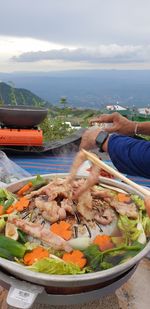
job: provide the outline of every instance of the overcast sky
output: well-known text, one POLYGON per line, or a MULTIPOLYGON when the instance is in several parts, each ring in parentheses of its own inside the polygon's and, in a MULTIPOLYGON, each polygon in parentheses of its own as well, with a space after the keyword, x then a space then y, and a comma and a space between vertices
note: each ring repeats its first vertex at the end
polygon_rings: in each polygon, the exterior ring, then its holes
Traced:
POLYGON ((74 69, 104 68, 137 69, 150 69, 150 0, 0 0, 0 72, 25 71, 44 71, 74 69))

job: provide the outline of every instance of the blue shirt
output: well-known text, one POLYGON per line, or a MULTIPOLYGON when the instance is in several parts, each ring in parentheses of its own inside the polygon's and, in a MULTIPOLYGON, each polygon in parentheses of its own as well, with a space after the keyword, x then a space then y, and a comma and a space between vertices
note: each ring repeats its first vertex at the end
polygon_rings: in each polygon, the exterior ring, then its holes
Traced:
POLYGON ((125 136, 123 135, 113 134, 109 136, 108 147, 108 152, 112 161, 115 166, 120 172, 125 173, 129 175, 139 176, 147 178, 150 178, 150 141, 143 140, 125 136))

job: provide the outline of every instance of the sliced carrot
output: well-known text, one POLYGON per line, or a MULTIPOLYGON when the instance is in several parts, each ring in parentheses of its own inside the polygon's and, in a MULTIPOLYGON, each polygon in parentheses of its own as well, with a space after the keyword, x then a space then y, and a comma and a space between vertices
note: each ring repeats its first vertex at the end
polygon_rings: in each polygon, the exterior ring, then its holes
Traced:
POLYGON ((4 209, 3 205, 0 205, 0 215, 2 215, 4 211, 4 209))
POLYGON ((9 206, 10 207, 6 210, 6 214, 9 214, 15 211, 16 209, 15 205, 13 205, 9 206))
POLYGON ((63 239, 68 240, 70 239, 72 235, 71 226, 68 222, 62 221, 58 222, 60 223, 55 223, 51 225, 50 230, 54 233, 58 235, 63 238, 63 239))
POLYGON ((45 258, 49 256, 49 254, 48 250, 45 249, 45 248, 38 246, 40 247, 37 247, 30 252, 26 253, 24 256, 23 260, 25 265, 31 265, 38 260, 45 258))
POLYGON ((21 197, 15 204, 16 210, 21 211, 28 207, 28 206, 30 202, 26 197, 21 197))
POLYGON ((64 253, 63 257, 61 258, 66 262, 70 262, 74 264, 79 266, 81 269, 85 266, 87 262, 86 258, 85 258, 83 253, 79 250, 75 250, 70 253, 64 253))
POLYGON ((129 195, 122 193, 118 193, 117 196, 119 202, 128 203, 132 200, 131 199, 129 195))
POLYGON ((108 249, 110 249, 114 247, 114 245, 111 240, 111 237, 107 235, 97 235, 93 241, 94 244, 98 245, 100 250, 103 251, 104 251, 108 249))
POLYGON ((32 182, 30 182, 28 183, 21 188, 17 193, 18 195, 22 195, 26 192, 33 186, 32 182))
POLYGON ((10 206, 6 211, 7 214, 9 214, 16 210, 18 211, 22 211, 29 206, 30 201, 25 197, 21 197, 15 204, 10 206))

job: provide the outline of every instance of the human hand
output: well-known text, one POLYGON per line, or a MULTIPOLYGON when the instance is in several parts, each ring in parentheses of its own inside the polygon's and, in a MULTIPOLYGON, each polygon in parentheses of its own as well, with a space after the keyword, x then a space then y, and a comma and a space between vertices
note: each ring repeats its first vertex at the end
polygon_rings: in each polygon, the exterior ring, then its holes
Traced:
POLYGON ((145 203, 145 207, 148 215, 150 218, 150 196, 146 196, 144 200, 145 203))
POLYGON ((120 114, 116 112, 115 112, 111 114, 104 114, 96 118, 90 120, 90 125, 92 125, 95 123, 112 123, 112 125, 107 127, 106 125, 105 131, 109 132, 107 133, 112 133, 114 132, 122 134, 131 136, 134 135, 134 134, 136 123, 124 117, 120 114))
POLYGON ((93 149, 97 147, 96 144, 96 138, 99 133, 101 130, 101 128, 99 127, 92 127, 88 129, 83 133, 80 145, 80 149, 82 149, 83 148, 88 150, 93 149))

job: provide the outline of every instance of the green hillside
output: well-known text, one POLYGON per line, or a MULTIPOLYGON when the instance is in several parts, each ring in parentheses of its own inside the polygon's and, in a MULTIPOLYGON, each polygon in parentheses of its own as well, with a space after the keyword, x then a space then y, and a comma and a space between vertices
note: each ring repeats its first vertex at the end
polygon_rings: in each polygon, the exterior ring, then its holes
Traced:
POLYGON ((36 106, 41 105, 45 106, 46 104, 46 102, 39 97, 28 90, 19 88, 15 88, 3 82, 0 82, 0 105, 32 105, 36 106))

